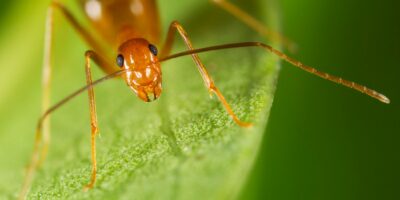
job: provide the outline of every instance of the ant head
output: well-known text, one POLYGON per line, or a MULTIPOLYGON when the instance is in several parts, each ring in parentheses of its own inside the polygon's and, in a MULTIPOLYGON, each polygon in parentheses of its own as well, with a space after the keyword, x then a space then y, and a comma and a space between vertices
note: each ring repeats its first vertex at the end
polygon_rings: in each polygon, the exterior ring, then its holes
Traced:
POLYGON ((122 69, 129 70, 122 76, 127 84, 137 95, 141 99, 146 102, 149 102, 158 98, 161 94, 162 88, 161 84, 162 80, 161 73, 161 68, 157 56, 157 48, 146 40, 141 38, 135 38, 137 39, 132 39, 125 42, 119 47, 118 51, 118 55, 116 59, 117 65, 122 69))

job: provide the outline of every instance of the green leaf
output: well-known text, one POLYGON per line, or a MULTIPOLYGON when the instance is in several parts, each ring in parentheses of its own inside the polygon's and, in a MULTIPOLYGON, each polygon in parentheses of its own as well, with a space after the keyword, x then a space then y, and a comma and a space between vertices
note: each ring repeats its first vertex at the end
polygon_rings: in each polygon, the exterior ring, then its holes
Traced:
MULTIPOLYGON (((143 103, 119 80, 109 81, 95 88, 100 134, 97 140, 98 177, 95 187, 87 193, 82 191, 83 186, 89 181, 91 164, 90 159, 90 131, 87 95, 83 94, 66 105, 52 115, 52 140, 48 158, 36 175, 28 197, 35 199, 81 199, 85 198, 104 199, 218 199, 235 198, 243 185, 256 157, 264 131, 272 102, 279 69, 278 59, 262 50, 255 48, 248 48, 206 53, 200 55, 207 68, 218 86, 240 119, 255 123, 252 128, 241 128, 232 121, 216 98, 210 99, 195 65, 190 57, 177 59, 163 64, 163 80, 164 92, 158 101, 150 103, 143 103)), ((0 185, 3 189, 2 193, 9 197, 15 197, 19 189, 23 176, 22 169, 29 157, 33 141, 34 126, 40 110, 40 87, 41 39, 35 40, 18 36, 0 40, 3 45, 12 40, 18 47, 8 46, 16 52, 21 52, 19 47, 31 42, 30 48, 22 49, 24 59, 15 59, 15 66, 20 66, 9 73, 18 75, 17 80, 10 76, 2 76, 15 84, 2 84, 2 95, 6 96, 0 104, 1 113, 11 113, 7 117, 1 116, 6 125, 0 127, 2 139, 0 145, 8 148, 8 152, 1 152, 1 160, 8 164, 1 164, 0 185)), ((192 0, 178 5, 170 5, 164 1, 160 1, 160 5, 164 30, 173 19, 180 21, 187 30, 196 48, 231 42, 265 40, 237 20, 211 4, 192 0)), ((83 67, 84 61, 83 53, 87 48, 71 28, 58 16, 57 18, 54 61, 53 92, 52 102, 56 102, 85 83, 83 67)), ((263 1, 244 6, 268 25, 276 27, 278 23, 276 11, 272 5, 263 1)), ((15 13, 26 11, 36 15, 31 24, 37 27, 31 34, 38 38, 42 38, 46 3, 40 3, 40 12, 21 7, 15 13)), ((178 44, 174 51, 184 50, 181 39, 177 39, 178 44)), ((100 70, 96 70, 93 77, 103 76, 100 70)), ((0 66, 9 66, 11 62, 4 62, 0 66)))

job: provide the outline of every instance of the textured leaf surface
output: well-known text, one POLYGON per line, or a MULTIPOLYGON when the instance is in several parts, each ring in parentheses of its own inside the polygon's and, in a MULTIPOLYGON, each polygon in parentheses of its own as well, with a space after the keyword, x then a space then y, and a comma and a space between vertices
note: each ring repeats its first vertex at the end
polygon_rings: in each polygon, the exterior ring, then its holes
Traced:
MULTIPOLYGON (((158 101, 151 103, 143 103, 119 80, 110 81, 95 88, 97 102, 100 134, 98 140, 98 180, 94 189, 88 192, 82 192, 82 187, 89 180, 90 170, 90 135, 87 100, 86 94, 82 95, 61 109, 52 116, 52 140, 49 157, 42 168, 36 175, 29 197, 49 199, 81 199, 89 197, 95 199, 220 199, 235 198, 239 192, 255 159, 264 130, 273 98, 279 66, 276 58, 259 49, 251 48, 201 54, 201 57, 218 86, 240 118, 254 123, 253 128, 242 128, 234 124, 216 98, 210 99, 195 66, 190 57, 169 61, 163 65, 164 92, 158 101)), ((0 104, 1 112, 14 113, 6 121, 8 125, 1 126, 2 136, 1 144, 17 153, 18 157, 13 157, 4 152, 0 153, 2 160, 10 162, 3 166, 1 185, 7 197, 15 196, 22 178, 22 167, 28 158, 33 139, 34 124, 39 111, 40 99, 40 60, 41 42, 34 43, 35 48, 26 50, 29 57, 18 62, 19 66, 26 66, 17 72, 23 77, 14 85, 5 86, 4 93, 7 97, 0 104), (10 109, 11 105, 20 105, 17 109, 10 109), (32 86, 24 84, 27 79, 32 86)), ((211 4, 203 2, 190 1, 174 6, 160 1, 164 27, 174 19, 181 21, 191 37, 195 47, 199 47, 230 42, 263 40, 251 30, 211 4)), ((54 62, 55 67, 53 81, 53 103, 85 83, 83 71, 83 53, 86 47, 64 21, 58 17, 54 62)), ((259 18, 276 26, 277 21, 271 7, 267 9, 266 2, 250 4, 246 6, 260 12, 259 18)), ((180 39, 176 39, 180 43, 174 51, 185 49, 180 39)), ((103 75, 98 69, 93 76, 99 77, 103 75)), ((44 14, 39 14, 38 19, 44 19, 44 14)), ((37 19, 36 25, 43 25, 41 21, 37 19)), ((36 35, 40 38, 41 31, 37 31, 36 35)))

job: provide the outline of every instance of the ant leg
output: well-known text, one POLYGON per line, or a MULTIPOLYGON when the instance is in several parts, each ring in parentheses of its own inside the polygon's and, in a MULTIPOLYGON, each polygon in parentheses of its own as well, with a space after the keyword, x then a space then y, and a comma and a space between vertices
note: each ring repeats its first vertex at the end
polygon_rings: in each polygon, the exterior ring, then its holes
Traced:
MULTIPOLYGON (((93 86, 88 87, 88 93, 90 110, 91 130, 91 150, 92 170, 91 177, 90 181, 84 188, 85 191, 92 188, 94 186, 96 179, 97 164, 96 161, 96 136, 98 132, 97 119, 95 100, 94 92, 93 90, 93 86)), ((91 58, 95 58, 99 56, 95 52, 91 51, 87 51, 85 55, 85 69, 86 75, 87 85, 92 85, 91 70, 90 64, 91 58)))
MULTIPOLYGON (((43 61, 42 76, 42 91, 43 89, 42 98, 42 113, 45 113, 49 106, 50 102, 50 96, 51 89, 50 85, 51 81, 51 57, 53 33, 53 10, 49 9, 47 13, 45 29, 44 55, 43 61)), ((40 166, 47 156, 48 148, 50 141, 50 119, 48 119, 43 122, 43 137, 42 139, 43 141, 41 153, 38 163, 38 166, 40 166)), ((39 131, 34 143, 40 143, 41 136, 39 131)), ((35 144, 36 147, 39 144, 35 144)))
MULTIPOLYGON (((19 195, 19 199, 25 199, 27 193, 30 187, 34 174, 36 170, 46 157, 50 140, 50 135, 49 120, 45 118, 54 110, 54 107, 49 109, 50 96, 51 70, 51 55, 53 34, 54 12, 55 9, 59 9, 66 19, 91 47, 102 53, 101 48, 91 36, 77 21, 72 15, 64 6, 57 2, 52 2, 48 9, 46 18, 45 37, 44 57, 42 83, 43 90, 42 99, 42 116, 38 122, 35 134, 34 147, 30 162, 28 166, 22 187, 19 195)), ((104 58, 99 55, 92 58, 106 73, 110 74, 119 70, 113 68, 113 65, 104 58)))
MULTIPOLYGON (((46 25, 45 36, 45 50, 44 55, 43 76, 42 81, 43 85, 42 110, 43 112, 48 108, 49 104, 50 93, 50 89, 51 63, 51 48, 53 32, 54 10, 57 9, 61 11, 61 12, 74 29, 78 32, 89 45, 90 46, 100 52, 103 52, 102 49, 89 33, 89 32, 84 29, 67 9, 61 4, 57 2, 53 1, 49 7, 48 12, 46 25)), ((47 153, 50 140, 50 133, 49 120, 45 120, 43 126, 43 141, 42 150, 40 158, 39 165, 45 160, 47 153)), ((112 68, 113 65, 109 64, 106 59, 99 56, 96 56, 95 62, 107 73, 112 73, 119 69, 112 68)), ((100 55, 105 55, 104 52, 100 55)))
MULTIPOLYGON (((37 128, 35 133, 34 146, 30 164, 28 165, 22 188, 19 195, 18 199, 25 199, 33 178, 34 173, 36 170, 45 159, 48 150, 48 146, 50 142, 50 123, 49 119, 43 121, 39 120, 37 128), (41 149, 40 156, 39 153, 40 147, 41 149)), ((53 26, 53 9, 48 9, 46 19, 45 31, 44 54, 44 59, 42 71, 42 91, 43 89, 42 98, 42 113, 45 113, 49 106, 50 100, 51 65, 51 49, 53 26)))
POLYGON ((256 31, 260 34, 265 36, 271 39, 271 40, 280 42, 291 52, 296 52, 297 47, 296 44, 281 34, 272 30, 271 30, 264 25, 259 21, 235 5, 229 2, 229 0, 210 0, 212 3, 231 14, 238 19, 248 26, 256 31))
POLYGON ((335 76, 318 70, 312 67, 305 65, 299 61, 295 59, 290 57, 276 49, 266 44, 259 42, 243 42, 239 43, 231 43, 225 44, 190 50, 179 53, 165 57, 161 58, 160 61, 164 61, 179 57, 186 55, 194 55, 203 52, 215 51, 217 50, 238 48, 251 47, 259 47, 265 50, 270 52, 289 63, 298 68, 321 78, 344 86, 355 90, 365 94, 382 102, 388 104, 390 103, 390 99, 384 95, 363 85, 358 84, 352 81, 346 80, 340 77, 335 76))
POLYGON ((90 47, 98 53, 95 60, 94 60, 98 65, 106 74, 110 74, 119 70, 114 64, 108 61, 111 60, 107 57, 105 57, 107 54, 103 47, 96 41, 95 41, 93 36, 81 25, 67 8, 60 3, 55 1, 52 1, 52 2, 49 9, 58 9, 68 22, 90 47))
MULTIPOLYGON (((90 60, 95 61, 99 59, 97 54, 92 51, 87 51, 85 55, 85 69, 87 84, 87 86, 81 89, 65 98, 55 105, 47 109, 42 115, 39 119, 37 124, 35 138, 34 148, 30 165, 29 165, 20 194, 18 199, 25 199, 33 178, 34 173, 38 167, 39 161, 39 154, 40 142, 42 135, 41 133, 44 127, 45 122, 47 117, 54 111, 60 107, 69 100, 77 95, 86 89, 88 90, 89 102, 90 109, 91 131, 91 147, 92 169, 91 179, 84 189, 86 190, 92 188, 95 182, 96 178, 96 144, 95 137, 98 133, 97 122, 96 108, 95 103, 95 98, 93 88, 93 82, 91 77, 91 73, 90 60)), ((101 80, 106 80, 105 78, 101 80)), ((97 83, 100 81, 98 79, 97 83)))
MULTIPOLYGON (((219 90, 215 85, 214 82, 208 73, 202 62, 197 54, 191 54, 194 61, 201 75, 205 85, 208 89, 210 93, 215 93, 220 101, 223 105, 228 113, 232 118, 238 125, 244 127, 248 127, 252 124, 239 120, 226 100, 222 94, 219 90)), ((174 41, 174 37, 176 30, 177 30, 184 41, 189 50, 194 50, 191 42, 186 32, 179 22, 175 21, 170 24, 170 25, 166 41, 161 52, 160 57, 161 59, 169 55, 174 41)))

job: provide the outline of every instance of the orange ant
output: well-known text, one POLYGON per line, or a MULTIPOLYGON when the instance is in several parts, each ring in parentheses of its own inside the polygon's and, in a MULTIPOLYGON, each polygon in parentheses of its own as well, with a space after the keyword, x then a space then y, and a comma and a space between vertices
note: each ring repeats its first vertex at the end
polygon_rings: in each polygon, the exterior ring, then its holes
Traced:
MULTIPOLYGON (((95 100, 93 86, 112 78, 121 77, 140 99, 146 102, 153 101, 160 97, 162 90, 162 71, 159 63, 182 56, 191 55, 210 94, 215 94, 235 123, 242 127, 250 127, 250 123, 241 121, 235 114, 213 81, 199 57, 198 53, 232 48, 259 47, 272 53, 284 60, 301 69, 325 79, 345 86, 366 94, 384 103, 390 103, 389 99, 383 95, 362 85, 319 71, 314 68, 307 66, 264 43, 254 42, 232 43, 197 49, 194 48, 185 30, 179 22, 175 21, 170 24, 165 42, 160 52, 154 44, 160 44, 161 32, 159 16, 156 0, 116 0, 112 1, 94 0, 79 0, 80 5, 89 20, 102 38, 111 46, 117 46, 116 63, 112 63, 103 47, 96 42, 91 35, 75 18, 68 9, 58 2, 53 1, 49 7, 47 15, 45 38, 45 54, 43 70, 43 93, 42 106, 43 112, 37 123, 33 154, 20 194, 20 199, 24 199, 30 187, 35 170, 45 158, 48 150, 50 131, 46 118, 53 112, 73 98, 87 90, 89 98, 91 129, 91 159, 92 163, 91 176, 89 183, 85 186, 85 190, 92 188, 96 181, 96 137, 98 130, 95 100), (85 64, 87 85, 66 97, 49 108, 49 102, 51 66, 50 62, 53 32, 53 11, 60 11, 70 24, 82 37, 94 51, 90 50, 85 53, 85 64), (189 50, 176 54, 170 54, 173 45, 176 31, 177 31, 189 50), (91 59, 108 75, 92 82, 91 71, 91 59)), ((262 24, 227 0, 210 0, 215 4, 233 15, 258 32, 280 41, 290 50, 294 48, 291 42, 282 36, 266 29, 262 24)))

